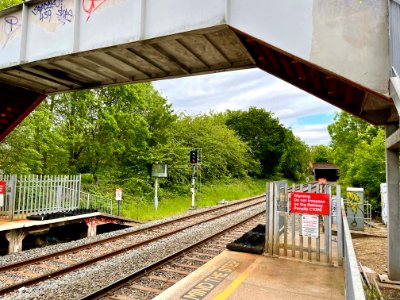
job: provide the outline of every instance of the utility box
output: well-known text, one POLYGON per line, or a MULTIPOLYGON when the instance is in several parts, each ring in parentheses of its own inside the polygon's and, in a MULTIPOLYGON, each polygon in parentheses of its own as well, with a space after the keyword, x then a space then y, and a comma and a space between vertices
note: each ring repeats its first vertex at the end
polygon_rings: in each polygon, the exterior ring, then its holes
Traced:
POLYGON ((360 188, 348 187, 346 190, 346 203, 345 201, 347 219, 349 226, 350 230, 364 230, 364 189, 360 188))

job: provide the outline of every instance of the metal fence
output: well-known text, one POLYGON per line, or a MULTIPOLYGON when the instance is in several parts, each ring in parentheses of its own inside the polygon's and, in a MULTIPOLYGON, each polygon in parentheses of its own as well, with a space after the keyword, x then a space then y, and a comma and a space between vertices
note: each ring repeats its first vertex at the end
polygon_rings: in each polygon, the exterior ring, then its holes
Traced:
POLYGON ((113 204, 113 199, 98 195, 96 195, 84 192, 80 192, 80 208, 92 209, 95 210, 112 214, 113 204))
MULTIPOLYGON (((333 230, 332 222, 332 185, 328 184, 316 184, 294 185, 289 187, 286 181, 280 181, 278 182, 272 182, 267 184, 267 209, 266 232, 266 243, 265 248, 267 253, 274 256, 288 256, 294 258, 303 259, 306 257, 309 261, 313 261, 332 264, 334 258, 337 264, 341 265, 343 260, 343 237, 341 221, 341 202, 336 200, 335 218, 337 221, 337 229, 333 230), (295 191, 315 193, 322 193, 329 194, 329 215, 324 216, 320 215, 316 215, 319 224, 317 236, 313 237, 309 236, 303 236, 301 231, 303 219, 303 214, 290 212, 290 193, 295 191), (336 249, 337 253, 333 257, 333 247, 332 243, 333 235, 333 231, 337 232, 337 242, 336 249)), ((336 198, 340 200, 340 186, 336 186, 336 198)))
POLYGON ((341 193, 340 186, 315 184, 295 185, 289 187, 285 181, 267 183, 267 208, 266 231, 266 243, 265 248, 267 253, 274 256, 285 256, 297 259, 306 259, 309 261, 316 261, 331 264, 336 261, 337 265, 343 265, 344 259, 346 285, 345 290, 346 299, 351 300, 364 300, 366 299, 361 276, 356 257, 341 193), (305 237, 300 234, 301 221, 300 214, 295 214, 290 212, 290 193, 293 191, 326 193, 330 195, 330 215, 318 220, 324 224, 320 234, 324 241, 322 246, 319 238, 305 237), (336 253, 332 253, 333 251, 332 242, 335 241, 332 233, 336 230, 336 253))
POLYGON ((112 214, 112 199, 103 196, 90 194, 81 191, 81 175, 70 176, 66 175, 60 175, 56 176, 52 175, 0 175, 0 181, 6 181, 6 193, 3 204, 0 208, 0 218, 9 220, 25 218, 27 215, 48 213, 65 211, 79 209, 89 209, 112 214))

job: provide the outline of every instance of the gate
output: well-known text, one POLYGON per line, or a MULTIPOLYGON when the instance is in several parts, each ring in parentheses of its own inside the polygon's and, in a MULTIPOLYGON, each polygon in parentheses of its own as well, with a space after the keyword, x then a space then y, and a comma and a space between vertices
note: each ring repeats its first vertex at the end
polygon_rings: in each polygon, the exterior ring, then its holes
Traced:
MULTIPOLYGON (((289 187, 286 181, 279 181, 267 183, 266 198, 266 235, 265 250, 267 254, 274 256, 280 256, 289 257, 302 260, 306 258, 308 261, 342 265, 343 261, 343 241, 341 207, 341 193, 340 186, 336 186, 329 184, 315 184, 293 185, 289 187), (291 211, 291 192, 305 192, 308 194, 296 193, 297 195, 312 197, 309 193, 320 193, 329 200, 329 215, 295 213, 291 211), (333 196, 332 189, 336 187, 333 196)), ((314 204, 307 204, 312 207, 317 206, 314 204)), ((319 203, 317 199, 312 202, 319 203)))

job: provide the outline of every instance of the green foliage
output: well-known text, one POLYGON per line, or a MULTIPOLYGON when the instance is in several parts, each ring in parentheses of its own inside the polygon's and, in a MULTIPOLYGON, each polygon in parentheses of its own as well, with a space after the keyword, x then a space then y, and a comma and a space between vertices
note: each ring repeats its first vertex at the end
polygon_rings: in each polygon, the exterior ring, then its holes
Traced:
POLYGON ((227 113, 192 116, 174 114, 170 104, 148 83, 138 84, 59 94, 48 98, 12 132, 0 146, 0 168, 6 173, 29 174, 82 174, 82 186, 85 191, 113 198, 116 186, 124 189, 124 204, 122 210, 126 215, 136 217, 137 210, 148 211, 144 220, 185 210, 190 206, 190 186, 193 167, 189 164, 189 151, 194 148, 202 148, 202 162, 196 169, 198 182, 202 181, 204 189, 198 201, 198 206, 211 205, 222 199, 236 199, 253 194, 260 188, 253 189, 249 176, 277 178, 284 176, 294 180, 303 180, 309 160, 307 146, 279 123, 271 114, 262 109, 251 108, 248 112, 232 111, 227 113), (168 178, 159 179, 159 199, 166 199, 160 202, 159 212, 153 212, 154 179, 150 178, 149 169, 156 162, 168 164, 168 178), (222 190, 218 185, 227 182, 222 190), (176 195, 183 195, 175 203, 176 195))
MULTIPOLYGON (((188 188, 185 193, 179 196, 166 192, 161 194, 159 198, 159 204, 157 212, 154 209, 153 199, 150 197, 146 200, 136 197, 131 197, 122 201, 121 206, 121 210, 123 215, 131 218, 145 221, 163 218, 179 213, 185 212, 191 205, 191 195, 188 188)), ((253 180, 249 179, 245 180, 231 179, 224 182, 209 183, 202 186, 202 194, 197 194, 195 203, 196 207, 205 207, 215 205, 223 199, 228 201, 232 200, 241 199, 248 197, 265 193, 265 180, 253 180)))
POLYGON ((249 154, 249 147, 235 135, 235 132, 227 127, 220 119, 213 116, 203 115, 194 117, 186 116, 181 116, 175 124, 173 131, 175 140, 181 141, 181 145, 186 147, 186 151, 184 163, 188 163, 190 148, 202 148, 203 160, 201 167, 202 169, 202 175, 207 180, 212 180, 227 177, 241 177, 246 176, 251 168, 257 170, 258 165, 249 154))
POLYGON ((15 130, 0 145, 0 164, 5 173, 28 174, 34 173, 39 174, 56 174, 69 172, 67 161, 67 153, 63 147, 66 141, 57 127, 53 123, 53 117, 48 103, 44 102, 15 130))
POLYGON ((281 159, 284 153, 284 139, 285 131, 279 120, 273 117, 272 113, 266 111, 263 109, 252 107, 247 111, 228 111, 226 123, 229 127, 236 131, 243 141, 247 142, 252 150, 253 157, 261 163, 261 171, 260 175, 265 178, 274 174, 279 170, 281 159))
POLYGON ((343 178, 343 182, 349 186, 364 187, 366 199, 371 203, 373 212, 380 211, 380 183, 385 182, 386 181, 385 164, 385 143, 384 130, 380 128, 377 136, 373 138, 371 142, 361 141, 356 147, 354 151, 354 160, 350 165, 345 177, 343 178))
POLYGON ((281 173, 288 178, 294 180, 300 180, 304 178, 308 170, 309 157, 307 146, 299 139, 295 137, 291 131, 283 127, 277 118, 273 117, 273 114, 262 109, 250 107, 248 111, 228 111, 226 114, 226 123, 230 128, 234 129, 244 142, 245 141, 250 146, 253 157, 261 166, 260 172, 255 172, 251 175, 265 178, 275 176, 276 174, 281 173))
POLYGON ((335 115, 334 122, 327 127, 332 141, 331 146, 334 152, 334 162, 339 166, 341 179, 342 178, 346 177, 346 172, 350 169, 350 165, 354 159, 354 148, 362 141, 369 143, 376 136, 379 129, 377 127, 373 126, 362 120, 352 116, 344 111, 335 115))
POLYGON ((311 160, 313 162, 332 162, 333 160, 333 155, 332 150, 329 146, 321 145, 314 145, 316 146, 311 146, 310 150, 311 160))
POLYGON ((4 9, 21 3, 23 2, 20 0, 0 0, 0 9, 4 9))
POLYGON ((380 210, 380 183, 385 182, 385 144, 384 129, 373 126, 346 113, 343 112, 335 116, 335 122, 327 127, 331 136, 334 161, 338 166, 340 170, 340 183, 345 186, 363 187, 365 191, 365 197, 372 205, 372 210, 376 212, 380 210))
POLYGON ((294 181, 304 181, 309 172, 310 155, 307 145, 298 138, 289 130, 285 128, 285 134, 284 138, 285 144, 285 149, 281 161, 280 169, 280 173, 283 174, 284 178, 290 179, 294 181))

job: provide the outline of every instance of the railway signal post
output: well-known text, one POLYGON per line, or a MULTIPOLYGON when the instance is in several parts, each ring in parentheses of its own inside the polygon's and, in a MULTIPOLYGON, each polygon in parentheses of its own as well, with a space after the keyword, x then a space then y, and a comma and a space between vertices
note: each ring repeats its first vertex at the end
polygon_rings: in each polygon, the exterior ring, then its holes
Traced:
POLYGON ((201 148, 195 148, 190 151, 190 164, 192 165, 193 169, 192 173, 191 190, 190 188, 192 201, 191 204, 191 208, 194 209, 195 207, 195 184, 196 170, 197 164, 198 166, 201 162, 201 158, 202 150, 201 148))

